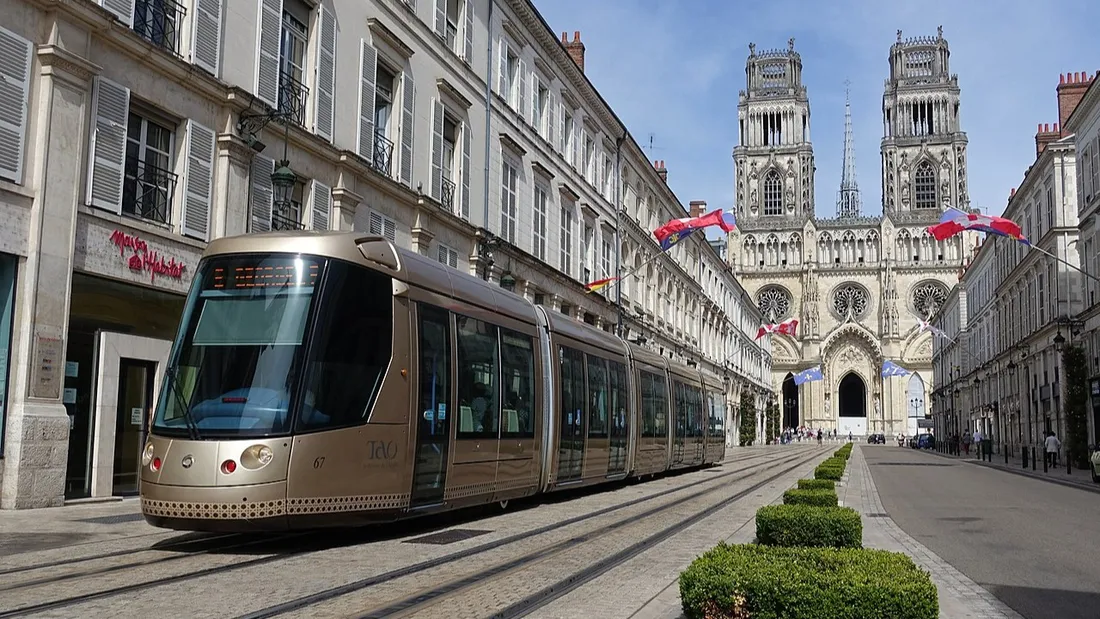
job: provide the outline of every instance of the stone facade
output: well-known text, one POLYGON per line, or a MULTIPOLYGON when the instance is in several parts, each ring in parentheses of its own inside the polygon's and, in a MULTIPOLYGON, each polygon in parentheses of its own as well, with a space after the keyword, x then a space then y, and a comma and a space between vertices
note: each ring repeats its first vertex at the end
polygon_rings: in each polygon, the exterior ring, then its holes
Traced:
POLYGON ((773 336, 773 388, 781 395, 784 423, 861 434, 876 432, 912 434, 930 405, 932 344, 930 334, 919 330, 919 319, 929 317, 944 303, 971 242, 961 237, 937 243, 925 230, 949 206, 967 209, 965 138, 958 121, 959 86, 948 67, 948 45, 941 35, 904 40, 900 39, 889 50, 890 73, 883 97, 882 171, 884 186, 881 217, 850 214, 832 220, 815 216, 809 97, 802 80, 802 63, 791 39, 786 50, 758 52, 752 44, 746 70, 748 87, 739 96, 740 144, 733 150, 739 230, 730 235, 730 260, 768 322, 799 318, 798 336, 773 336), (820 364, 825 380, 795 387, 792 374, 820 364), (889 359, 915 373, 909 378, 881 378, 881 365, 889 359))
MULTIPOLYGON (((688 238, 676 251, 660 255, 649 231, 686 210, 583 73, 584 44, 552 33, 527 0, 313 2, 309 0, 197 1, 157 4, 118 0, 0 0, 0 48, 0 73, 26 105, 0 124, 0 251, 19 258, 0 465, 0 508, 56 506, 65 498, 67 458, 73 415, 66 405, 74 273, 89 274, 128 289, 172 295, 185 291, 202 250, 211 238, 279 228, 359 230, 381 235, 463 271, 511 286, 533 301, 610 331, 614 330, 674 359, 697 358, 700 367, 728 378, 730 410, 744 388, 763 395, 771 372, 766 340, 753 340, 761 315, 718 253, 702 238, 688 238), (298 179, 290 202, 274 203, 270 175, 283 159, 298 179), (600 294, 585 294, 585 282, 626 272, 639 258, 649 266, 600 294)), ((113 424, 89 423, 89 468, 103 464, 114 445, 113 424)), ((110 471, 101 467, 93 472, 92 494, 110 494, 110 471)), ((145 359, 160 364, 156 344, 137 339, 145 359)), ((133 307, 129 325, 117 325, 120 331, 141 325, 140 307, 133 307)), ((92 411, 108 402, 100 393, 92 411)))

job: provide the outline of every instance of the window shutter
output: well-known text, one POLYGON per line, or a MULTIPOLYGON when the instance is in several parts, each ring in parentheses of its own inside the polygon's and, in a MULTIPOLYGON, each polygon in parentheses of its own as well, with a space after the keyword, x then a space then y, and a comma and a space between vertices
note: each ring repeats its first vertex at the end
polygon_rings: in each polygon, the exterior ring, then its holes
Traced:
POLYGON ((316 88, 314 122, 314 130, 316 134, 330 141, 333 139, 334 107, 336 30, 334 13, 322 4, 318 10, 318 21, 320 28, 318 39, 318 48, 316 74, 316 88))
POLYGON ((0 177, 21 184, 26 141, 31 67, 33 48, 31 42, 5 29, 0 28, 0 84, 5 85, 5 97, 6 105, 0 105, 0 177))
POLYGON ((377 52, 364 38, 361 43, 359 108, 359 128, 357 148, 358 154, 369 162, 373 162, 374 138, 375 130, 374 126, 377 52))
POLYGON ((462 126, 463 153, 462 156, 462 193, 461 214, 464 219, 470 220, 471 204, 470 184, 472 175, 471 160, 472 130, 470 124, 464 122, 462 126))
POLYGON ((273 108, 279 108, 279 99, 280 69, 279 65, 282 16, 282 0, 258 0, 257 50, 256 71, 256 96, 273 108))
POLYGON ((473 55, 474 43, 473 39, 474 27, 474 2, 471 0, 465 0, 464 5, 464 30, 465 52, 464 59, 468 65, 473 63, 473 55))
POLYGON ((311 186, 311 208, 312 214, 311 229, 316 230, 329 230, 332 204, 331 188, 317 180, 313 180, 311 186))
POLYGON ((135 0, 98 0, 98 4, 113 14, 128 27, 132 27, 135 0))
POLYGON ((567 127, 566 123, 567 119, 567 113, 565 104, 563 102, 559 104, 559 151, 564 158, 568 159, 568 155, 567 151, 568 143, 567 127))
POLYGON ((384 232, 384 221, 382 216, 378 212, 371 211, 369 214, 369 234, 382 236, 384 232))
POLYGON ((529 120, 531 124, 535 129, 541 136, 542 127, 535 124, 537 117, 538 94, 540 86, 540 81, 538 77, 535 73, 531 73, 531 104, 529 120))
POLYGON ((215 77, 219 77, 220 65, 221 32, 222 18, 222 0, 194 0, 192 11, 192 30, 190 56, 190 62, 212 73, 215 77))
POLYGON ((545 136, 552 148, 556 145, 555 139, 556 123, 555 125, 556 98, 552 92, 551 93, 548 88, 547 103, 546 108, 547 112, 546 125, 546 131, 545 136))
POLYGON ((507 72, 507 67, 508 47, 506 42, 502 36, 499 42, 499 61, 498 94, 508 102, 511 103, 511 94, 508 87, 509 83, 507 72))
POLYGON ((401 154, 400 171, 400 181, 410 187, 412 186, 413 166, 414 120, 415 88, 413 78, 406 71, 402 76, 401 154))
POLYGON ((269 232, 271 228, 273 201, 273 188, 270 175, 274 172, 274 160, 256 153, 253 158, 250 170, 251 232, 256 233, 269 232))
POLYGON ((582 157, 579 156, 583 135, 581 126, 584 122, 579 122, 575 117, 574 122, 573 151, 572 155, 574 168, 583 176, 585 172, 582 157))
POLYGON ((444 106, 440 100, 432 98, 432 153, 431 164, 430 195, 437 200, 441 200, 442 192, 442 172, 443 144, 444 106))
POLYGON ((435 15, 434 22, 434 31, 439 38, 446 40, 446 10, 447 0, 435 0, 434 5, 434 11, 435 15))
POLYGON ((521 117, 528 116, 530 110, 526 110, 527 92, 527 83, 526 64, 524 60, 520 59, 518 63, 518 94, 516 98, 516 110, 521 117))
POLYGON ((101 77, 95 77, 92 105, 94 123, 91 134, 91 143, 89 149, 89 174, 87 188, 87 204, 121 215, 130 91, 125 87, 101 77))
POLYGON ((204 241, 208 240, 213 191, 213 181, 216 135, 214 131, 189 119, 186 124, 186 136, 184 182, 184 197, 181 229, 183 234, 204 241))

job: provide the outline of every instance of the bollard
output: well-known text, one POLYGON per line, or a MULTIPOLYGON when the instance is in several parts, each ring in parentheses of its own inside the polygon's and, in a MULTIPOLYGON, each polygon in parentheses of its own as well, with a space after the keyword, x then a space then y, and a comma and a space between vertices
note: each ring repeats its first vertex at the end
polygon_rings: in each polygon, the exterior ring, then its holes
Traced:
POLYGON ((1068 475, 1072 474, 1071 463, 1071 459, 1067 453, 1066 461, 1066 465, 1067 475, 1068 475))
POLYGON ((1026 445, 1021 447, 1022 455, 1022 468, 1026 470, 1028 467, 1028 450, 1026 445))
POLYGON ((1009 450, 1008 446, 1006 446, 1002 445, 1002 449, 1004 456, 1006 466, 1009 462, 1009 450))
POLYGON ((1035 471, 1036 469, 1037 464, 1036 459, 1036 453, 1035 448, 1033 445, 1031 449, 1031 454, 1032 470, 1035 471))
POLYGON ((1045 454, 1047 453, 1043 452, 1044 458, 1044 473, 1047 473, 1049 470, 1049 465, 1050 457, 1045 454))

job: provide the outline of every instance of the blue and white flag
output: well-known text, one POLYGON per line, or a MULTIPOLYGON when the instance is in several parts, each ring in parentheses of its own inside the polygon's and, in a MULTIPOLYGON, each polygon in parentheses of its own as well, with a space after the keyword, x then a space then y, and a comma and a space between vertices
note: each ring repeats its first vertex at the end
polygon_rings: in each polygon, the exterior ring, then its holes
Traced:
POLYGON ((900 366, 889 360, 885 360, 882 367, 881 376, 885 378, 894 376, 903 377, 912 374, 912 372, 900 366))
POLYGON ((798 373, 793 378, 795 385, 801 385, 807 382, 811 382, 824 379, 821 367, 817 366, 818 367, 809 368, 798 373))

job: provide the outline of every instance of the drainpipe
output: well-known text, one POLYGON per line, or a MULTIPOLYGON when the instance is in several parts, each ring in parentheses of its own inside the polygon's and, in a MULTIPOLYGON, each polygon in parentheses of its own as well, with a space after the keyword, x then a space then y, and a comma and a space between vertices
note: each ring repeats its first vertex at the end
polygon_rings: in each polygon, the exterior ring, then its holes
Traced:
POLYGON ((490 165, 492 136, 491 125, 491 108, 492 86, 494 77, 493 68, 494 38, 492 32, 492 19, 496 0, 490 0, 489 5, 487 23, 488 42, 487 47, 487 63, 485 97, 485 150, 484 173, 484 203, 483 226, 487 232, 489 227, 490 190, 489 186, 490 180, 490 165))
POLYGON ((622 304, 622 234, 621 230, 622 194, 622 166, 621 153, 622 145, 626 137, 625 129, 623 135, 616 139, 616 150, 614 190, 614 205, 616 216, 615 240, 616 244, 616 285, 617 327, 617 334, 620 338, 624 337, 624 314, 622 304))

